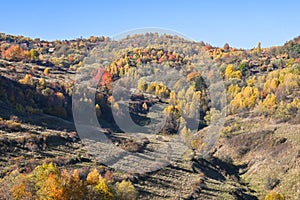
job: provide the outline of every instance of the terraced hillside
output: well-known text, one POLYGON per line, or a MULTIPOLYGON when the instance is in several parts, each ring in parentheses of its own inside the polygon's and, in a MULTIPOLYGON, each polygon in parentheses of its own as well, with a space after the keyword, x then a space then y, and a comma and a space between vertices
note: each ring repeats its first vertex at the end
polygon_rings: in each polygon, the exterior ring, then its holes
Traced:
POLYGON ((103 37, 95 37, 65 41, 44 41, 16 36, 0 34, 0 177, 0 199, 44 199, 46 195, 51 199, 267 199, 272 197, 283 199, 299 199, 300 191, 299 167, 300 153, 300 90, 300 66, 299 37, 288 42, 282 46, 266 48, 257 47, 249 50, 237 49, 226 45, 223 49, 200 42, 188 41, 177 36, 160 35, 155 32, 127 37, 118 41, 103 37), (142 128, 132 132, 124 131, 119 121, 131 122, 129 118, 142 128), (102 143, 96 140, 102 137, 106 138, 109 143, 102 143), (160 120, 165 120, 162 128, 156 131, 160 120), (132 94, 126 99, 128 90, 132 94), (107 149, 110 144, 113 150, 107 149), (146 130, 147 134, 138 130, 146 130))

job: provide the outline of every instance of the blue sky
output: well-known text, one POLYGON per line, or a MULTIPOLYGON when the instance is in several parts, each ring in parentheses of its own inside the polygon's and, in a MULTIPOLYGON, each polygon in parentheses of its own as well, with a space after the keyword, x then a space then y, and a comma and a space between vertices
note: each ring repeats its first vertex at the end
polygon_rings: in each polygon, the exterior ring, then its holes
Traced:
POLYGON ((260 41, 263 47, 276 45, 280 45, 293 38, 300 35, 300 17, 299 12, 300 0, 270 1, 261 1, 257 0, 249 1, 236 0, 228 1, 217 0, 213 1, 189 0, 191 1, 167 0, 163 1, 151 0, 146 1, 138 0, 103 1, 90 0, 80 1, 54 0, 36 1, 30 0, 26 1, 20 0, 3 0, 0 5, 1 10, 0 15, 0 32, 52 40, 59 39, 70 39, 82 37, 87 37, 91 35, 100 35, 111 36, 131 29, 147 27, 157 27, 171 29, 179 32, 198 41, 204 41, 210 43, 215 46, 222 46, 227 42, 233 47, 252 48, 260 41))

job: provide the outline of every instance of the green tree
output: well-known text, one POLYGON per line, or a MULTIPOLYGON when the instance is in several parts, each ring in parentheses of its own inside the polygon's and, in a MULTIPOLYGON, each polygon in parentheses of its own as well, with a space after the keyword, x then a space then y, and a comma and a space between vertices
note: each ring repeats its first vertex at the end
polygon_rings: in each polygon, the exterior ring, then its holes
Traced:
POLYGON ((38 60, 39 58, 39 53, 36 49, 32 49, 29 51, 30 59, 33 60, 38 60))

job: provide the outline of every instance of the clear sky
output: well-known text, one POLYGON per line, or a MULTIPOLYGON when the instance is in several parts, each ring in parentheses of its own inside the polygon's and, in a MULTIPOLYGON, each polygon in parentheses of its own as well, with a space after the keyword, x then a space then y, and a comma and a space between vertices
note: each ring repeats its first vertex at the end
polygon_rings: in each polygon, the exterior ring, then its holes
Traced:
POLYGON ((227 42, 232 46, 236 47, 249 48, 255 47, 260 40, 263 47, 276 45, 280 45, 293 38, 300 35, 300 0, 294 0, 274 1, 268 0, 247 0, 249 1, 237 0, 228 1, 222 0, 164 0, 122 0, 118 1, 110 0, 105 1, 89 0, 43 0, 39 1, 29 0, 3 0, 0 4, 0 32, 39 38, 48 40, 63 39, 70 39, 95 35, 99 35, 112 36, 121 32, 137 28, 150 27, 157 27, 175 30, 196 40, 207 42, 215 46, 222 46, 227 42))

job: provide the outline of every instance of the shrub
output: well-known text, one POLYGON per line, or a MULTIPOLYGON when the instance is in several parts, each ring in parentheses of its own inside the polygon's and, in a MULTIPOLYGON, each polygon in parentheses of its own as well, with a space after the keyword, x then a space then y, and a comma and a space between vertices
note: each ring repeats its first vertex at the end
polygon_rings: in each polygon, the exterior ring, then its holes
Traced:
MULTIPOLYGON (((64 200, 94 199, 110 200, 114 199, 123 200, 132 200, 136 199, 137 193, 131 182, 123 180, 122 182, 118 183, 102 178, 96 169, 90 171, 85 181, 80 179, 79 170, 74 170, 72 174, 66 170, 59 170, 54 164, 50 163, 37 166, 33 171, 26 174, 20 174, 17 170, 12 172, 7 176, 0 180, 0 197, 6 199, 27 200, 31 199, 64 200)), ((107 175, 108 177, 113 175, 107 175)))
POLYGON ((235 70, 233 65, 231 64, 229 64, 226 69, 225 72, 225 77, 226 79, 230 79, 234 78, 241 79, 242 76, 242 72, 239 70, 235 70))
POLYGON ((230 104, 231 106, 231 112, 235 113, 236 112, 239 110, 253 108, 256 104, 259 94, 258 88, 254 87, 247 86, 243 88, 242 88, 241 92, 237 93, 234 98, 231 102, 230 104))
POLYGON ((137 193, 134 187, 130 181, 127 181, 123 180, 122 182, 118 183, 116 183, 116 195, 117 199, 126 200, 133 200, 137 198, 137 193))
POLYGON ((23 79, 21 79, 20 78, 19 83, 23 84, 32 85, 34 84, 32 77, 32 75, 30 74, 26 74, 23 79))
POLYGON ((100 175, 97 169, 95 169, 89 173, 86 179, 87 184, 90 185, 97 185, 97 184, 99 181, 100 175))
POLYGON ((265 200, 285 200, 285 199, 284 195, 276 192, 270 192, 265 198, 265 200))
POLYGON ((14 120, 3 120, 1 117, 0 122, 0 127, 2 130, 11 131, 13 132, 20 131, 22 130, 21 123, 18 122, 14 120))
POLYGON ((18 45, 13 45, 9 47, 9 48, 2 52, 2 57, 7 60, 14 61, 20 61, 24 59, 24 55, 25 51, 18 45))
POLYGON ((44 74, 47 75, 50 73, 50 69, 49 68, 45 68, 44 70, 44 74))
POLYGON ((101 198, 101 199, 106 200, 110 200, 114 198, 112 197, 114 197, 109 188, 106 182, 106 179, 102 178, 101 178, 99 182, 98 180, 98 184, 95 187, 96 192, 98 193, 101 198))
POLYGON ((31 60, 38 60, 39 56, 39 52, 35 49, 31 49, 29 52, 29 53, 31 60))

